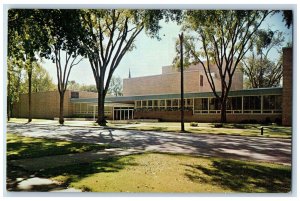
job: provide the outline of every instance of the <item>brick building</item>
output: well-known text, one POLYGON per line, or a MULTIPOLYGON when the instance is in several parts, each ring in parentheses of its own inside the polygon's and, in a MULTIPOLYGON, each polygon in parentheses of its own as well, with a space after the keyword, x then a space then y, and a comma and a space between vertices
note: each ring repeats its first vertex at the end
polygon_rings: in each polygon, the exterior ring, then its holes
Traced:
MULTIPOLYGON (((162 68, 162 74, 158 75, 124 79, 124 96, 120 97, 106 97, 105 114, 108 119, 118 120, 131 119, 159 119, 162 121, 180 121, 180 73, 170 66, 166 66, 162 68)), ((253 89, 243 90, 243 77, 242 72, 238 70, 234 76, 231 90, 229 94, 227 109, 227 118, 228 122, 245 122, 249 121, 266 122, 264 121, 278 122, 282 121, 282 125, 291 125, 292 121, 292 48, 283 48, 283 77, 283 88, 273 88, 253 89)), ((184 96, 185 114, 185 121, 210 122, 218 122, 220 119, 220 110, 214 95, 211 91, 204 74, 199 65, 194 65, 185 70, 185 92, 184 96)), ((97 116, 97 93, 67 91, 65 97, 65 117, 93 117, 97 116)), ((32 94, 32 118, 51 118, 58 117, 59 111, 59 99, 58 92, 43 92, 32 94)), ((16 117, 27 117, 28 113, 28 94, 21 95, 19 103, 15 104, 13 115, 16 117)), ((219 82, 218 74, 214 71, 211 71, 216 83, 219 82)), ((216 88, 220 90, 220 84, 216 84, 216 88)))

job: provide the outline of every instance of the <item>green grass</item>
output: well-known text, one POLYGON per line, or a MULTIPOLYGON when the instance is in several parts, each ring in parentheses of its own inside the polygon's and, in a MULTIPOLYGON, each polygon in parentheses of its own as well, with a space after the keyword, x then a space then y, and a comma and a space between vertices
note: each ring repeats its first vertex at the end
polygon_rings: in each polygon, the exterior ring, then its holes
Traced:
POLYGON ((62 183, 65 183, 71 187, 78 188, 85 191, 100 192, 186 192, 213 193, 236 192, 245 192, 250 193, 257 192, 261 193, 290 192, 291 188, 291 167, 287 166, 268 163, 249 162, 216 158, 208 158, 182 155, 160 154, 149 153, 144 154, 113 158, 102 161, 97 161, 87 164, 79 164, 75 166, 67 166, 57 169, 49 169, 39 173, 43 177, 49 177, 62 183))
POLYGON ((14 134, 7 134, 7 160, 17 159, 34 158, 45 156, 60 155, 72 153, 80 153, 95 150, 102 150, 108 147, 107 145, 103 145, 84 143, 71 142, 69 141, 53 140, 38 138, 25 137, 14 134))
MULTIPOLYGON (((191 123, 185 123, 185 129, 187 132, 199 134, 211 134, 234 135, 251 136, 266 137, 289 138, 291 138, 292 132, 291 127, 287 127, 275 125, 248 124, 223 124, 223 127, 219 128, 215 128, 213 123, 198 123, 197 127, 189 125, 191 123), (261 135, 261 131, 260 129, 263 125, 264 131, 263 135, 261 135)), ((155 123, 141 122, 143 123, 129 125, 123 126, 124 129, 136 130, 147 131, 157 131, 176 132, 180 132, 181 128, 180 123, 170 122, 159 122, 155 123)), ((117 124, 108 124, 108 126, 115 128, 122 128, 122 126, 117 124)))
POLYGON ((258 192, 268 193, 279 192, 283 193, 291 191, 291 166, 268 163, 232 160, 210 157, 203 157, 174 154, 150 153, 140 154, 127 156, 113 157, 103 160, 98 160, 88 163, 80 163, 73 165, 62 166, 58 168, 50 168, 37 171, 27 171, 19 167, 12 166, 9 161, 12 159, 33 158, 37 157, 81 152, 104 148, 104 146, 81 143, 24 137, 12 134, 7 134, 8 161, 7 172, 8 190, 15 190, 18 178, 28 178, 33 176, 44 178, 50 178, 57 181, 61 186, 78 188, 84 191, 101 192, 193 192, 206 193, 245 192, 249 193, 258 192))

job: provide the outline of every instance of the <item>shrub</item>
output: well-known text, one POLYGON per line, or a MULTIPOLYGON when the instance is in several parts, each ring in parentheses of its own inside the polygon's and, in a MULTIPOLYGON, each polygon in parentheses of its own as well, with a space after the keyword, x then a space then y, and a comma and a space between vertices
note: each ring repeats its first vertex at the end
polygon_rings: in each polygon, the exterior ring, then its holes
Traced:
POLYGON ((223 124, 221 123, 218 123, 214 124, 214 127, 217 128, 222 128, 223 126, 223 124))
POLYGON ((196 122, 192 122, 191 121, 190 126, 195 127, 199 126, 198 125, 198 123, 196 122))

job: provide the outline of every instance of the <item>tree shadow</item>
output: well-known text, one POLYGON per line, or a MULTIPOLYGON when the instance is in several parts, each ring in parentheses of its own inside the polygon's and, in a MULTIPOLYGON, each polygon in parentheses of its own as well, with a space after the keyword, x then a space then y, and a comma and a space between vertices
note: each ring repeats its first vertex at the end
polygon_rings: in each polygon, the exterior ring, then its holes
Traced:
POLYGON ((25 142, 21 139, 13 140, 12 141, 8 140, 7 143, 7 160, 21 159, 30 158, 34 158, 46 156, 61 155, 73 153, 79 153, 91 151, 96 150, 102 150, 109 147, 108 145, 90 144, 86 143, 70 142, 66 142, 58 140, 54 140, 34 139, 29 142, 25 142))
POLYGON ((185 174, 191 181, 203 183, 204 182, 211 182, 215 185, 218 185, 227 188, 236 192, 241 192, 254 193, 252 192, 282 193, 291 192, 291 169, 287 167, 286 168, 272 167, 268 167, 256 164, 239 161, 229 160, 213 160, 211 167, 207 167, 200 165, 189 165, 185 164, 186 167, 188 167, 185 174))
MULTIPOLYGON (((124 157, 124 156, 113 157, 108 156, 107 158, 98 160, 88 163, 82 163, 69 165, 46 169, 42 169, 38 171, 34 171, 24 170, 23 168, 14 166, 8 162, 7 169, 7 191, 30 191, 35 192, 37 191, 42 192, 46 192, 52 190, 59 190, 68 187, 71 182, 75 182, 92 175, 98 173, 118 172, 123 169, 127 166, 134 166, 138 164, 134 162, 133 157, 129 156, 124 157), (32 186, 27 190, 23 190, 18 188, 18 184, 23 180, 28 179, 33 177, 48 178, 63 177, 64 179, 54 184, 44 185, 45 184, 32 186)), ((84 191, 89 191, 89 189, 81 189, 84 191)))

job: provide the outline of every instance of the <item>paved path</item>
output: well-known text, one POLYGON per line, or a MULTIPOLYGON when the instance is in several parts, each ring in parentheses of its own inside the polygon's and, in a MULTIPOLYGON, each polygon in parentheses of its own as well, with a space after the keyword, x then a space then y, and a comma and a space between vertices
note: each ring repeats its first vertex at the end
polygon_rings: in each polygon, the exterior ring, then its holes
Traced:
POLYGON ((65 140, 78 142, 99 143, 97 144, 106 143, 132 149, 138 152, 149 151, 157 152, 178 153, 212 156, 245 160, 266 161, 287 164, 291 164, 291 140, 289 139, 268 138, 254 137, 246 137, 242 136, 190 134, 184 133, 170 133, 151 131, 137 131, 110 129, 96 128, 90 127, 86 128, 70 126, 40 125, 42 124, 24 124, 8 123, 7 132, 21 134, 23 136, 65 140))

